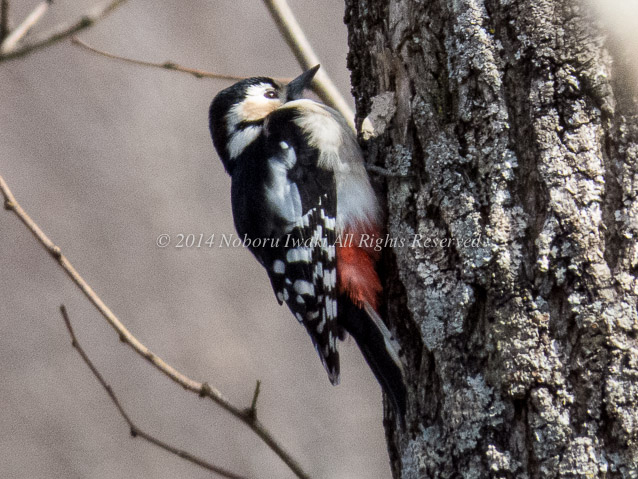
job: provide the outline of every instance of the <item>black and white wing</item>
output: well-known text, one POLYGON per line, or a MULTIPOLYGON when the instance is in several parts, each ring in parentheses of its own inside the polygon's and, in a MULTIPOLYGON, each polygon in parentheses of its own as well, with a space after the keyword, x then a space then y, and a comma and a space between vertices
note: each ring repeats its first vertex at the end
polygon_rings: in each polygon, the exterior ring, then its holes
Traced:
POLYGON ((299 138, 300 133, 291 121, 294 111, 274 112, 268 122, 267 147, 269 151, 265 187, 267 203, 277 210, 278 222, 283 225, 278 246, 261 250, 262 261, 267 270, 278 301, 286 303, 298 321, 304 325, 310 336, 332 383, 339 384, 339 358, 336 341, 342 334, 337 322, 336 219, 336 186, 333 172, 317 167, 318 151, 295 143, 294 138, 299 138))

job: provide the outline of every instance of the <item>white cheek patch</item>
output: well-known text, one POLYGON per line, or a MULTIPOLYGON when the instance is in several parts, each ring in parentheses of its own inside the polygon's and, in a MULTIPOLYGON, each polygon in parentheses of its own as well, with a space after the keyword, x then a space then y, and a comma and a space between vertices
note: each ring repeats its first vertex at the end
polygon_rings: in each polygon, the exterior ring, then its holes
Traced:
POLYGON ((281 105, 280 99, 269 99, 262 96, 254 96, 256 97, 247 98, 241 105, 242 114, 244 121, 249 121, 249 122, 261 120, 281 105))
POLYGON ((226 122, 227 130, 230 136, 235 130, 237 125, 242 122, 251 122, 260 120, 264 118, 282 104, 280 99, 276 98, 271 99, 264 96, 267 91, 273 90, 273 85, 262 83, 257 85, 253 85, 247 88, 245 95, 245 99, 231 108, 226 115, 226 122))
POLYGON ((250 126, 241 130, 233 132, 227 145, 227 149, 230 159, 236 159, 245 149, 249 145, 258 137, 262 130, 262 127, 258 126, 250 126))
POLYGON ((231 136, 235 133, 237 125, 243 121, 242 109, 242 105, 243 104, 239 103, 230 108, 228 112, 225 117, 226 121, 226 129, 229 136, 231 136))

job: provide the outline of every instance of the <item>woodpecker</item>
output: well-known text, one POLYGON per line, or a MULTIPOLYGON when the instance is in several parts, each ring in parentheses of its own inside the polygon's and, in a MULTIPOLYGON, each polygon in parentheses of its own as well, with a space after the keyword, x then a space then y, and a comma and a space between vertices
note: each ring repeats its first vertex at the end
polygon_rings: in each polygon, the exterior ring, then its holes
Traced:
POLYGON ((382 225, 381 209, 368 177, 361 150, 353 132, 339 113, 324 104, 301 97, 319 69, 318 64, 285 85, 268 77, 256 77, 243 80, 219 92, 212 101, 209 112, 209 125, 213 143, 226 171, 231 177, 231 202, 235 226, 240 237, 248 239, 249 248, 267 272, 279 304, 286 303, 297 320, 305 326, 333 386, 339 383, 340 368, 337 340, 352 334, 377 379, 402 418, 405 412, 406 391, 403 368, 397 346, 379 314, 379 298, 382 288, 375 266, 379 256, 367 239, 380 236, 382 225))

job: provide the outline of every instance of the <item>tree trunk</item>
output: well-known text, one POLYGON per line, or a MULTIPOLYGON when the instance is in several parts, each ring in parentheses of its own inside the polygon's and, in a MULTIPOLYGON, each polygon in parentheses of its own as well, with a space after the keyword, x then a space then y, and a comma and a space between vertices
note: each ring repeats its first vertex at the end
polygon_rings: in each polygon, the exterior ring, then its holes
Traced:
POLYGON ((409 400, 406 429, 391 420, 385 421, 394 478, 462 478, 638 477, 638 319, 636 310, 638 295, 638 112, 624 64, 616 58, 613 69, 608 44, 586 8, 575 0, 346 0, 350 50, 349 63, 360 125, 366 116, 376 130, 364 145, 370 162, 398 174, 386 179, 387 233, 400 242, 386 253, 387 318, 403 346, 409 379, 409 400))

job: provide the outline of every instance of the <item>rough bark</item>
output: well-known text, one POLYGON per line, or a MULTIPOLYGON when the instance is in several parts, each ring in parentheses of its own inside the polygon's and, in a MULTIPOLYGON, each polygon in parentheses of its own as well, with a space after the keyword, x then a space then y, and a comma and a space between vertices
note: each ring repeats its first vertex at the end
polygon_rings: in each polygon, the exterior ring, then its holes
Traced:
POLYGON ((369 162, 412 176, 386 179, 387 225, 390 237, 407 238, 406 245, 386 251, 387 317, 402 344, 409 369, 410 395, 406 429, 389 418, 385 424, 395 478, 462 478, 638 477, 638 319, 636 310, 638 295, 638 109, 620 61, 613 63, 605 37, 584 6, 574 0, 346 0, 346 14, 351 52, 349 58, 359 126, 367 116, 376 130, 365 144, 369 162), (410 241, 416 233, 431 239, 429 245, 415 246, 410 241), (434 245, 434 239, 452 240, 443 247, 434 245))

